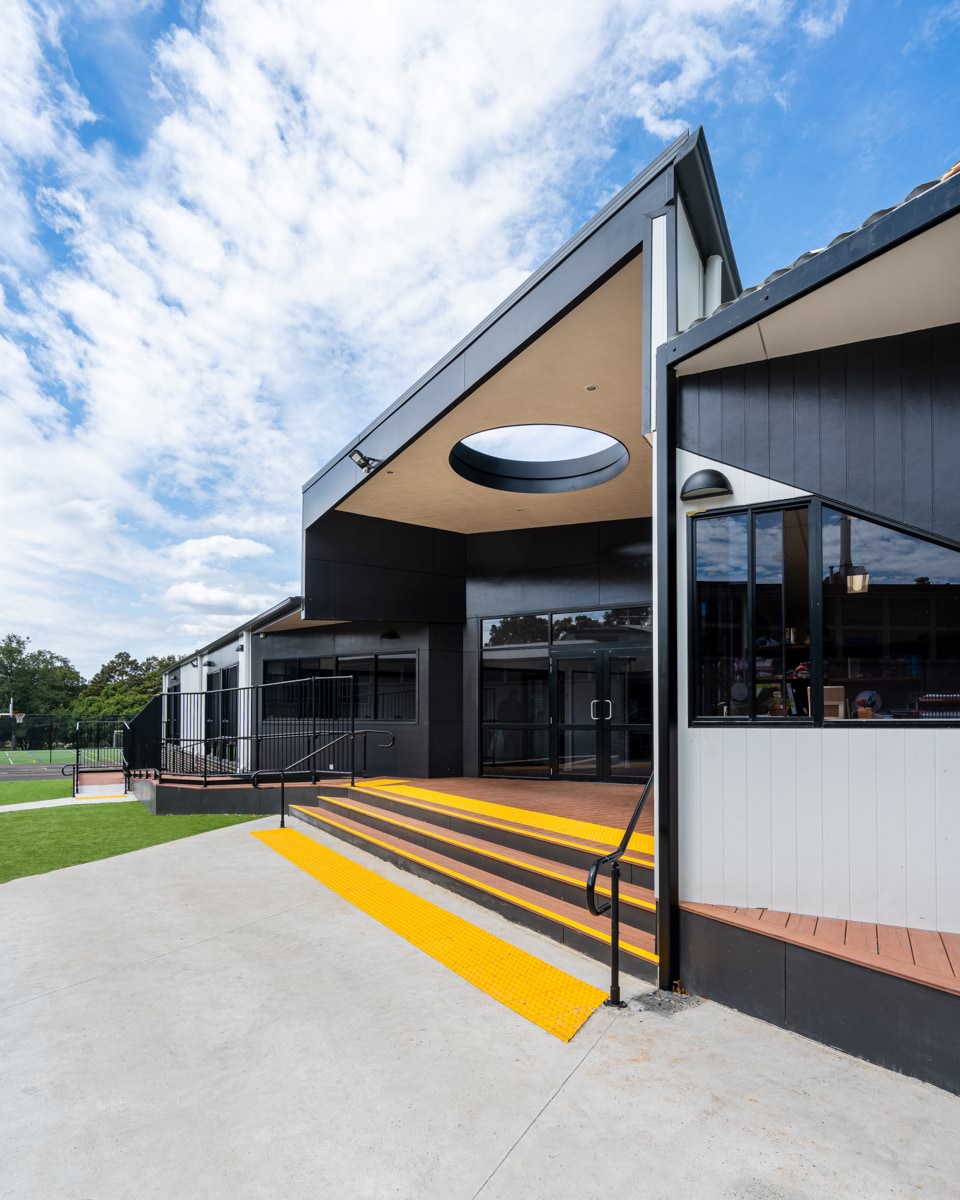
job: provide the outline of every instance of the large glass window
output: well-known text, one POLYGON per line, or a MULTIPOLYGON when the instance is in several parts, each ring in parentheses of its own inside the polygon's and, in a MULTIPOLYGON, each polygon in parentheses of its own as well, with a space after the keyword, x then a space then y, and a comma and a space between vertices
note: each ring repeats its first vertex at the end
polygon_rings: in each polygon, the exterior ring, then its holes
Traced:
MULTIPOLYGON (((353 706, 355 718, 362 720, 417 721, 417 654, 409 652, 390 655, 371 655, 340 658, 318 657, 264 661, 263 684, 281 685, 264 689, 263 706, 264 717, 297 717, 301 711, 312 712, 312 701, 302 688, 291 686, 295 681, 313 678, 328 678, 336 675, 353 678, 353 706)), ((322 690, 333 685, 320 685, 319 701, 321 713, 338 708, 339 701, 334 692, 322 690)))
POLYGON ((549 618, 544 614, 523 614, 483 620, 481 625, 482 633, 482 644, 484 649, 492 649, 509 646, 547 644, 549 629, 549 618))
POLYGON ((377 719, 393 721, 412 721, 416 719, 416 694, 417 660, 415 654, 410 653, 377 657, 376 670, 376 705, 377 719))
POLYGON ((960 719, 960 552, 824 506, 822 510, 823 598, 824 718, 836 720, 960 719))
POLYGON ((694 609, 693 614, 694 670, 693 704, 696 717, 783 718, 808 716, 810 669, 809 522, 807 508, 728 513, 694 519, 694 609))
POLYGON ((705 514, 692 519, 692 716, 702 718, 813 718, 827 722, 960 720, 960 551, 813 500, 809 506, 705 514), (810 579, 818 588, 819 611, 811 609, 810 579), (811 555, 811 531, 821 553, 811 555))
POLYGON ((699 716, 750 716, 750 685, 747 612, 749 549, 749 514, 737 513, 707 519, 701 517, 695 521, 694 575, 695 579, 695 713, 699 716))
POLYGON ((648 605, 632 608, 570 612, 554 614, 552 620, 552 640, 557 643, 585 642, 594 643, 641 643, 650 639, 652 635, 652 610, 648 605))

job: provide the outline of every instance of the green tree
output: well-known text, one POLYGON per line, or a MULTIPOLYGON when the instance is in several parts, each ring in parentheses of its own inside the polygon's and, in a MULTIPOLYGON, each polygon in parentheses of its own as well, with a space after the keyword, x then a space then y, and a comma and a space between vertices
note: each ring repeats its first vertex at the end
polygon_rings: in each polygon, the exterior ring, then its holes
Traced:
POLYGON ((77 715, 90 717, 131 715, 137 713, 154 694, 162 690, 162 673, 177 661, 176 655, 150 656, 140 662, 127 652, 121 651, 99 669, 84 687, 74 708, 77 715))
POLYGON ((0 706, 5 710, 11 696, 15 710, 43 714, 71 712, 82 688, 83 682, 81 675, 66 657, 43 649, 29 650, 30 639, 10 632, 0 642, 0 706))

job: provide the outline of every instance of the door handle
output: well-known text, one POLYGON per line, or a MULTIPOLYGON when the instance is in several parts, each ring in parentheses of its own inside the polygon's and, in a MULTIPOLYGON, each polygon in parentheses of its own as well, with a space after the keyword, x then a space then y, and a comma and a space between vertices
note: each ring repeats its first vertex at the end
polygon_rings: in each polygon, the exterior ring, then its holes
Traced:
POLYGON ((599 705, 599 700, 595 699, 590 702, 590 716, 593 721, 598 721, 597 708, 598 703, 599 705))
POLYGON ((612 700, 606 698, 605 703, 609 706, 608 711, 605 719, 608 721, 612 720, 614 708, 612 700))

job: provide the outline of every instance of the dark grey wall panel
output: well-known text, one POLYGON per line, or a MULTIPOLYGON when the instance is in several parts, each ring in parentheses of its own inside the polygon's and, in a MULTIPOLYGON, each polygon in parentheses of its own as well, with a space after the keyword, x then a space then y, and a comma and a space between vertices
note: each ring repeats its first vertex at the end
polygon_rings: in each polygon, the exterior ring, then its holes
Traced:
POLYGON ((630 520, 472 535, 467 542, 466 616, 493 616, 549 608, 559 610, 568 607, 650 603, 652 592, 652 536, 650 519, 630 520))
POLYGON ((956 483, 960 458, 960 326, 955 325, 685 377, 678 382, 680 447, 937 535, 960 542, 960 490, 956 483))
POLYGON ((679 976, 686 990, 779 1026, 785 1023, 784 943, 690 913, 681 911, 681 956, 679 976))
POLYGON ((305 532, 304 583, 304 615, 309 619, 445 622, 463 621, 465 545, 464 536, 418 526, 334 511, 327 515, 305 532))

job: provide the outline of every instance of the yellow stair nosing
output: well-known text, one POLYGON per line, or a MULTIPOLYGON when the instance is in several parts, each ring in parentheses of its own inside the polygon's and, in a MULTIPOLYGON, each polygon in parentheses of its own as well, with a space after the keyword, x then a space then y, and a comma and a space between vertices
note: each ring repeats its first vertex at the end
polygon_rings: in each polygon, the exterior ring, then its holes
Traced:
MULTIPOLYGON (((437 801, 454 805, 462 810, 481 814, 523 825, 533 824, 529 818, 536 816, 539 820, 534 827, 598 842, 613 847, 619 845, 623 830, 600 823, 535 810, 519 808, 495 802, 441 791, 437 788, 408 783, 384 786, 383 790, 396 795, 437 801)), ((654 853, 654 840, 650 835, 634 833, 631 837, 631 850, 654 853)))
MULTIPOLYGON (((511 828, 523 824, 519 822, 506 823, 506 819, 497 820, 483 817, 473 812, 438 802, 419 801, 405 795, 396 793, 384 788, 379 789, 357 784, 348 789, 379 798, 391 799, 425 811, 453 815, 483 826, 530 837, 550 844, 562 846, 589 854, 594 852, 594 847, 582 844, 589 839, 561 836, 549 833, 536 826, 524 825, 520 828, 511 828)), ((634 849, 624 854, 621 861, 648 869, 654 869, 654 858, 634 849)), ((595 843, 602 846, 606 843, 595 843)))
MULTIPOLYGON (((541 876, 577 887, 586 887, 584 882, 567 874, 537 865, 530 864, 506 854, 469 845, 437 828, 425 834, 423 830, 417 829, 385 810, 379 810, 374 815, 396 828, 431 838, 442 843, 460 848, 480 856, 508 864, 541 876)), ((656 903, 634 896, 621 890, 620 896, 623 903, 652 912, 656 912, 656 903)), ((325 796, 321 794, 318 798, 329 804, 333 804, 355 812, 365 811, 350 804, 348 800, 337 797, 325 796)), ((604 884, 598 884, 596 889, 599 894, 610 896, 610 889, 604 884)), ((301 811, 305 806, 296 805, 301 811)))
MULTIPOLYGON (((607 944, 611 944, 611 936, 569 918, 563 917, 531 902, 515 896, 464 874, 439 865, 410 852, 402 851, 373 836, 350 829, 323 813, 311 812, 301 805, 292 805, 291 808, 303 812, 309 817, 342 830, 409 860, 499 898, 607 944)), ((619 944, 621 949, 656 964, 659 960, 657 954, 624 941, 621 937, 619 944)))
POLYGON ((335 851, 294 829, 251 831, 257 839, 356 908, 514 1012, 567 1043, 604 999, 602 990, 584 982, 335 851))

